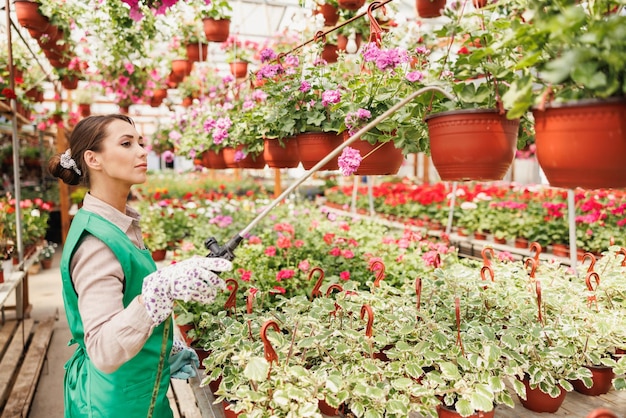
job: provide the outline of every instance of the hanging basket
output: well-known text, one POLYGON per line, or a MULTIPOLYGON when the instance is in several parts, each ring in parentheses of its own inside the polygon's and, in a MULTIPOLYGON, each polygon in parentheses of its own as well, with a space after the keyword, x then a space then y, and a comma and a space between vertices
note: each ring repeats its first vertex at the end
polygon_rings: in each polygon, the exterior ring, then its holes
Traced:
POLYGON ((232 75, 236 78, 244 78, 247 76, 248 70, 248 62, 242 61, 237 61, 239 62, 235 62, 229 63, 230 71, 232 75))
POLYGON ((573 189, 579 187, 588 189, 607 188, 626 188, 626 100, 607 99, 605 100, 587 100, 559 105, 551 105, 544 110, 532 109, 535 120, 537 159, 551 186, 573 189))
POLYGON ((204 31, 207 41, 214 42, 224 42, 228 39, 230 31, 230 25, 231 21, 228 19, 221 19, 203 18, 203 27, 204 31))
POLYGON ((186 45, 186 51, 187 59, 192 62, 197 62, 206 61, 207 57, 208 48, 208 44, 204 43, 200 43, 194 42, 196 43, 190 43, 186 45))
POLYGON ((464 109, 437 113, 426 116, 430 140, 431 157, 441 179, 445 181, 466 181, 470 180, 483 181, 501 180, 505 175, 513 161, 516 147, 519 124, 519 119, 510 120, 493 109, 464 109))
MULTIPOLYGON (((309 170, 339 146, 343 143, 343 136, 339 135, 334 132, 306 132, 297 135, 299 157, 304 169, 309 170)), ((339 168, 336 156, 323 166, 320 170, 336 170, 339 168)))
POLYGON ((263 157, 268 166, 274 168, 294 168, 298 166, 300 162, 298 147, 298 143, 294 136, 290 138, 283 139, 283 145, 281 145, 281 141, 277 139, 264 139, 264 148, 263 157))
POLYGON ((317 6, 316 13, 321 14, 324 18, 324 26, 334 26, 337 24, 339 17, 338 8, 328 3, 324 3, 317 6))
POLYGON ((82 117, 86 117, 91 115, 91 104, 87 103, 79 103, 78 105, 78 109, 79 113, 82 117))
POLYGON ((181 81, 185 78, 184 77, 190 74, 193 64, 191 61, 184 59, 176 59, 172 60, 171 67, 172 73, 175 77, 177 79, 181 81))
POLYGON ((446 0, 416 0, 416 7, 418 15, 422 18, 433 18, 441 16, 441 10, 445 8, 446 4, 446 0))
POLYGON ((226 167, 227 168, 238 168, 239 166, 237 161, 235 160, 236 150, 234 147, 225 147, 223 150, 223 156, 226 167))
POLYGON ((14 0, 15 11, 18 22, 22 26, 27 29, 35 31, 40 33, 46 30, 46 29, 50 23, 48 18, 39 12, 39 3, 37 2, 26 0, 14 0))
POLYGON ((79 77, 75 76, 67 76, 62 79, 61 78, 61 83, 64 88, 68 90, 74 90, 78 88, 79 77))
MULTIPOLYGON (((359 167, 354 174, 357 175, 393 175, 397 174, 404 160, 404 157, 401 149, 396 148, 393 141, 389 141, 382 143, 371 144, 367 141, 361 139, 357 139, 348 146, 359 151, 363 159, 359 167)), ((346 130, 344 133, 344 141, 350 138, 346 130)))
POLYGON ((207 168, 212 169, 226 169, 227 167, 224 157, 223 150, 217 151, 211 150, 207 150, 202 155, 202 165, 207 168))
POLYGON ((365 4, 365 0, 338 0, 338 7, 343 9, 352 10, 357 10, 365 4))
POLYGON ((338 59, 338 47, 336 44, 326 43, 323 47, 321 54, 321 58, 325 60, 328 63, 336 63, 338 59))
MULTIPOLYGON (((244 169, 262 169, 265 167, 266 163, 263 156, 263 152, 256 155, 247 153, 244 158, 238 161, 238 167, 244 169)), ((244 151, 245 145, 241 145, 236 148, 240 151, 244 151)))

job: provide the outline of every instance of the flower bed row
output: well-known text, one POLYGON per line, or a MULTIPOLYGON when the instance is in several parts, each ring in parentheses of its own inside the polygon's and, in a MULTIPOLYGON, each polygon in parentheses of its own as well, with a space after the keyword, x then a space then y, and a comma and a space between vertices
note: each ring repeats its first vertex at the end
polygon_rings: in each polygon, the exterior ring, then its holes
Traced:
MULTIPOLYGON (((202 384, 212 385, 218 402, 246 417, 283 416, 320 416, 320 405, 361 416, 407 416, 410 410, 432 417, 442 405, 453 406, 465 416, 477 411, 489 411, 499 404, 514 406, 513 396, 523 399, 529 394, 521 379, 528 376, 531 386, 554 396, 592 383, 588 366, 599 365, 613 369, 615 389, 624 389, 624 361, 617 353, 625 348, 626 336, 619 322, 625 313, 624 252, 619 246, 610 247, 588 272, 575 273, 555 263, 538 263, 534 257, 519 263, 495 252, 482 263, 459 258, 455 249, 412 232, 390 228, 382 224, 336 216, 307 203, 285 202, 259 223, 235 251, 234 270, 222 275, 229 287, 209 306, 178 302, 175 310, 177 323, 196 327, 187 336, 210 355, 203 361, 208 373, 202 384)), ((225 243, 269 202, 262 198, 231 198, 201 199, 183 205, 193 226, 174 253, 175 258, 207 253, 202 244, 209 235, 225 243)))
MULTIPOLYGON (((565 190, 541 186, 520 186, 509 184, 462 183, 457 186, 453 220, 453 231, 463 234, 487 233, 510 242, 521 237, 529 242, 536 241, 545 247, 552 244, 569 244, 569 229, 567 217, 567 194, 565 190)), ((406 178, 391 182, 384 182, 373 187, 374 206, 377 213, 414 224, 430 227, 447 223, 449 212, 452 187, 449 183, 417 184, 406 178)), ((599 190, 587 191, 580 189, 575 192, 577 248, 596 253, 603 251, 611 244, 626 246, 626 238, 622 232, 626 221, 626 194, 618 190, 599 190)), ((349 207, 352 197, 352 186, 341 187, 337 186, 326 190, 325 195, 329 202, 349 207)), ((369 201, 362 199, 356 202, 358 208, 366 209, 369 201)), ((359 196, 367 195, 366 186, 359 189, 359 196)))

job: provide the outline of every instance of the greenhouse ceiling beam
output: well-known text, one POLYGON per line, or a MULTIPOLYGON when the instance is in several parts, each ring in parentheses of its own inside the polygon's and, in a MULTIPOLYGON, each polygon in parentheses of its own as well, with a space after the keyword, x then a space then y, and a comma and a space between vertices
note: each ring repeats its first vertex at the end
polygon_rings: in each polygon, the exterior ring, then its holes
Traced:
POLYGON ((292 3, 270 0, 240 0, 241 3, 254 4, 273 6, 280 7, 300 7, 297 1, 292 3))

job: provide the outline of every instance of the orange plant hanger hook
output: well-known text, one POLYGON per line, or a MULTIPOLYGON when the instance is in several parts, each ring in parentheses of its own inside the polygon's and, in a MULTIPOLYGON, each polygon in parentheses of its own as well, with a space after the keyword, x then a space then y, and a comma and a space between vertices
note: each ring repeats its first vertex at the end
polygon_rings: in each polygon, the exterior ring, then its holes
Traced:
POLYGON ((385 266, 383 262, 378 260, 376 260, 371 264, 370 269, 372 271, 376 271, 376 277, 373 283, 374 287, 380 287, 380 283, 384 278, 385 270, 385 266))
POLYGON ((367 337, 372 337, 373 332, 372 330, 374 318, 374 314, 372 308, 368 305, 366 304, 361 306, 360 317, 363 321, 366 312, 368 316, 365 333, 367 337))
POLYGON ((232 309, 233 313, 236 313, 236 296, 238 289, 238 282, 234 279, 228 279, 225 284, 232 285, 233 288, 227 300, 224 305, 225 310, 232 309))
POLYGON ((269 327, 273 328, 276 332, 280 332, 280 328, 276 322, 272 320, 267 320, 263 325, 260 331, 260 337, 263 342, 264 346, 264 351, 265 359, 270 363, 274 362, 278 362, 278 358, 276 353, 267 337, 267 331, 269 327))
POLYGON ((310 271, 308 279, 309 281, 313 277, 315 273, 319 273, 319 276, 314 286, 311 294, 312 298, 318 297, 322 295, 320 290, 325 274, 323 269, 319 267, 315 267, 310 271))

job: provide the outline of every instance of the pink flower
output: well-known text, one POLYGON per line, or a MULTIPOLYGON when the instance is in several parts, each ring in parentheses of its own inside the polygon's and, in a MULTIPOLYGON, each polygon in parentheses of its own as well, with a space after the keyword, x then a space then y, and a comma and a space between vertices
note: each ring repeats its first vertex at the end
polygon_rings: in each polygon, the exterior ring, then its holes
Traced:
POLYGON ((308 260, 302 260, 298 265, 298 267, 301 271, 306 272, 310 269, 310 264, 308 260))
POLYGON ((362 159, 359 151, 355 149, 350 147, 343 148, 342 154, 338 158, 338 163, 340 170, 344 176, 348 176, 353 174, 359 167, 361 163, 362 159))
POLYGON ((295 271, 291 269, 282 269, 276 274, 276 278, 278 282, 284 279, 289 279, 294 277, 295 273, 295 271))
POLYGON ((241 275, 241 280, 245 282, 249 282, 252 274, 252 272, 248 270, 240 269, 238 271, 241 275))
POLYGON ((333 247, 329 252, 329 254, 333 256, 338 257, 341 255, 341 249, 337 247, 333 247))
POLYGON ((348 271, 342 271, 339 276, 341 280, 348 281, 350 278, 350 272, 348 271))
POLYGON ((272 257, 276 255, 276 248, 273 246, 268 246, 265 251, 265 255, 272 257))
POLYGON ((354 253, 350 250, 345 250, 342 252, 342 256, 347 259, 351 259, 354 258, 354 253))
POLYGON ((281 235, 282 236, 278 237, 276 244, 278 248, 284 249, 289 248, 292 246, 291 241, 287 236, 281 235))
POLYGON ((272 292, 273 293, 285 294, 286 293, 286 289, 282 287, 278 286, 274 286, 272 292))
POLYGON ((252 236, 248 239, 248 243, 253 245, 256 244, 261 244, 262 241, 261 240, 258 236, 252 236))

